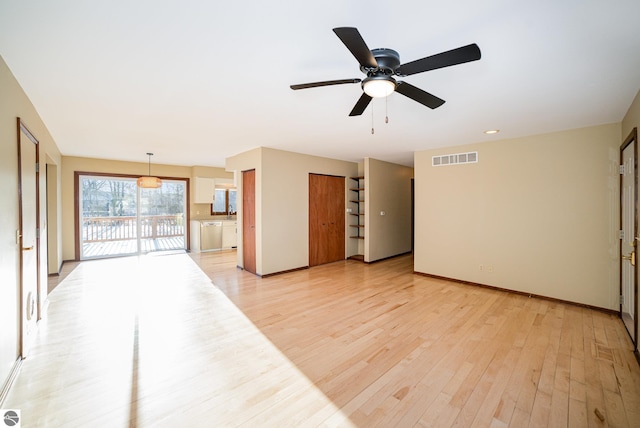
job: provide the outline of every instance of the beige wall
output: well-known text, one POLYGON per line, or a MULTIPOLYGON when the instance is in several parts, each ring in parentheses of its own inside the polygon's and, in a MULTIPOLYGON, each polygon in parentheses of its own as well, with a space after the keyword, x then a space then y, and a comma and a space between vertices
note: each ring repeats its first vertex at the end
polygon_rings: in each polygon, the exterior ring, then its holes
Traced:
MULTIPOLYGON (((83 172, 142 175, 146 175, 148 171, 148 163, 141 163, 63 156, 62 161, 62 228, 63 232, 62 247, 64 260, 73 260, 80 255, 75 255, 75 239, 76 233, 74 219, 74 177, 76 171, 83 172)), ((226 171, 222 168, 204 167, 199 166, 193 167, 152 164, 152 174, 160 177, 191 178, 195 177, 226 178, 233 178, 233 174, 226 171)), ((192 203, 193 197, 193 190, 190 186, 190 219, 195 218, 203 219, 211 217, 209 205, 192 203)))
POLYGON ((243 184, 242 175, 243 171, 255 170, 255 212, 256 264, 256 270, 259 274, 263 272, 262 261, 262 181, 262 160, 263 148, 257 148, 226 159, 226 169, 235 173, 237 188, 237 203, 238 207, 237 222, 237 260, 238 266, 243 267, 243 218, 242 213, 243 209, 242 194, 243 196, 242 188, 243 184))
MULTIPOLYGON (((308 175, 313 173, 348 177, 357 175, 357 163, 348 162, 266 148, 260 148, 229 158, 226 162, 226 169, 240 171, 256 169, 256 263, 257 273, 263 275, 308 266, 308 175)), ((242 266, 241 234, 242 210, 240 206, 238 218, 239 241, 238 264, 242 266)), ((357 250, 357 241, 346 239, 346 256, 354 255, 357 250)), ((345 208, 347 204, 348 192, 345 190, 345 208)), ((241 185, 239 181, 239 199, 241 199, 241 185)), ((348 237, 348 232, 345 225, 345 232, 348 237)), ((348 184, 345 179, 345 189, 348 184)))
POLYGON ((49 226, 47 235, 48 255, 48 274, 58 274, 62 265, 62 244, 61 233, 62 229, 61 208, 61 192, 60 188, 61 182, 60 177, 61 177, 59 165, 54 160, 47 156, 45 168, 43 172, 47 177, 47 204, 46 209, 49 226))
POLYGON ((500 287, 610 309, 618 309, 619 284, 617 231, 619 226, 618 163, 621 134, 620 123, 549 134, 415 153, 416 189, 415 271, 500 287), (437 167, 431 167, 431 156, 478 150, 479 163, 437 167))
POLYGON ((413 176, 413 168, 369 158, 365 158, 364 163, 365 189, 365 225, 364 258, 366 262, 371 262, 411 251, 411 180, 413 176))
POLYGON ((633 101, 622 122, 622 138, 625 139, 629 136, 634 127, 636 128, 640 127, 640 92, 639 90, 633 101))
MULTIPOLYGON (((39 162, 41 166, 40 181, 40 228, 41 232, 40 247, 41 272, 40 281, 40 293, 42 301, 46 298, 47 282, 47 235, 49 228, 57 228, 57 222, 48 223, 46 214, 47 178, 44 167, 47 163, 60 165, 61 159, 60 153, 49 132, 30 101, 4 61, 0 56, 0 194, 2 198, 0 205, 0 278, 0 386, 3 384, 18 356, 19 300, 19 258, 20 250, 15 238, 18 227, 18 202, 17 117, 20 117, 39 142, 39 162)), ((59 186, 60 175, 54 178, 59 186)), ((56 244, 50 251, 56 251, 56 244)))

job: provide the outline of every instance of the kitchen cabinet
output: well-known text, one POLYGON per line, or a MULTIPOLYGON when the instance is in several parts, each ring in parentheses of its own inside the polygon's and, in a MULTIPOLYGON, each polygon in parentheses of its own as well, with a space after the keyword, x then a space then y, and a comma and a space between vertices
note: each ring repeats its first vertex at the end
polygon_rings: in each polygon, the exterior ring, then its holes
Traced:
POLYGON ((194 177, 194 195, 193 202, 197 204, 211 204, 214 202, 215 190, 215 178, 194 177))
POLYGON ((193 220, 191 223, 191 252, 217 251, 216 250, 237 248, 237 220, 220 220, 212 219, 210 220, 193 220))
POLYGON ((222 228, 222 248, 228 249, 237 247, 237 221, 224 221, 222 228))

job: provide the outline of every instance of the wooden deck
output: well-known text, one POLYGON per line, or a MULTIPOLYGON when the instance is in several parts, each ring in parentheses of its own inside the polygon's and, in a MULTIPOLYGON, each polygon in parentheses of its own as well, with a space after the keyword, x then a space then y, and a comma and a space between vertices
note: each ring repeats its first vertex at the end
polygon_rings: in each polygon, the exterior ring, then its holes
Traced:
POLYGON ((633 355, 630 341, 619 317, 581 307, 414 275, 412 257, 408 255, 372 264, 344 261, 262 279, 236 268, 236 251, 170 255, 160 254, 78 262, 49 296, 48 319, 40 323, 36 342, 2 408, 21 408, 23 427, 410 427, 640 427, 640 366, 633 355))
POLYGON ((83 217, 81 233, 82 253, 81 257, 83 260, 107 257, 138 254, 137 237, 141 236, 140 247, 140 252, 144 254, 150 252, 186 249, 185 234, 185 224, 181 214, 175 215, 150 215, 138 217, 134 216, 83 217))
MULTIPOLYGON (((84 243, 82 247, 82 253, 83 259, 87 259, 137 254, 137 239, 129 239, 127 240, 92 242, 84 243)), ((162 251, 186 249, 186 246, 184 237, 166 237, 168 238, 141 239, 141 249, 142 253, 147 253, 157 251, 162 251)))

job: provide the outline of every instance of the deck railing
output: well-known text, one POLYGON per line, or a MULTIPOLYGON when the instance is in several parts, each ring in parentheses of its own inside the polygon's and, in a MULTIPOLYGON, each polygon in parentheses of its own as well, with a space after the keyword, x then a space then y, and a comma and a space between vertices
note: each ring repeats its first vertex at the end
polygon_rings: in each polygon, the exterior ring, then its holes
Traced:
MULTIPOLYGON (((136 216, 125 216, 117 217, 114 216, 110 217, 83 217, 82 242, 99 242, 137 239, 138 228, 136 216)), ((183 215, 154 215, 152 216, 141 216, 140 221, 141 239, 152 239, 181 236, 185 236, 185 224, 183 215)))

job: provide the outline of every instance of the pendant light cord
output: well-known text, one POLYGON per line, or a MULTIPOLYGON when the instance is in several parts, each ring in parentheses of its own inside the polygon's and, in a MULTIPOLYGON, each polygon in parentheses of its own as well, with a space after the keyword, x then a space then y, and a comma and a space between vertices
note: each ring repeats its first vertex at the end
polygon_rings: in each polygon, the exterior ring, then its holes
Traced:
POLYGON ((151 155, 152 157, 153 153, 147 153, 148 157, 148 174, 149 178, 151 176, 150 173, 150 163, 151 155))

